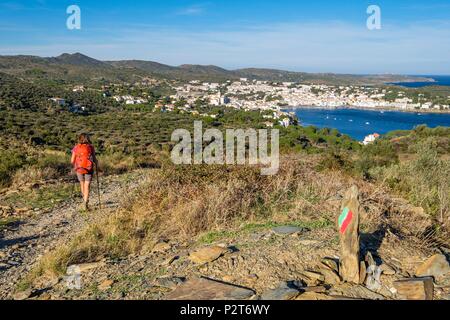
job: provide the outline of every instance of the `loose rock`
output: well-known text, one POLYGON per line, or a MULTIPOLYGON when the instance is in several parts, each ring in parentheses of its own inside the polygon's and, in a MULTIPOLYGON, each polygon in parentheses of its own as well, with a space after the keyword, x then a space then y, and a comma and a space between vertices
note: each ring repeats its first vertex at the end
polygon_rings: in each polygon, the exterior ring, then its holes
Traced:
POLYGON ((338 273, 339 271, 339 262, 335 259, 329 258, 325 258, 321 260, 322 265, 323 265, 334 271, 338 273))
POLYGON ((215 261, 216 260, 229 251, 227 248, 225 248, 217 246, 211 246, 213 247, 208 247, 198 250, 194 252, 189 255, 189 259, 193 262, 197 264, 203 264, 215 261))
POLYGON ((304 231, 304 229, 299 227, 291 226, 279 226, 281 227, 276 227, 272 228, 272 231, 276 234, 282 236, 297 234, 298 234, 304 231))
POLYGON ((333 285, 341 283, 341 279, 337 273, 336 273, 332 270, 326 267, 324 267, 320 269, 321 274, 324 276, 324 282, 327 284, 333 285))
POLYGON ((409 279, 397 281, 394 284, 395 289, 397 290, 397 294, 403 299, 410 300, 433 300, 434 293, 434 289, 433 278, 429 277, 425 277, 427 278, 409 279))
POLYGON ((13 297, 14 300, 25 300, 31 297, 32 293, 32 289, 27 289, 27 290, 19 292, 16 293, 13 297))
POLYGON ((450 266, 445 256, 441 254, 433 256, 430 258, 417 268, 416 273, 416 277, 422 277, 431 276, 435 278, 435 279, 443 276, 450 273, 450 266))
POLYGON ((171 249, 171 245, 169 243, 165 242, 160 242, 153 247, 152 252, 153 253, 163 253, 169 251, 171 249))
POLYGON ((167 300, 203 300, 201 301, 210 300, 246 300, 255 295, 255 292, 252 290, 204 278, 194 278, 181 285, 171 293, 164 298, 167 300))
POLYGON ((261 300, 270 301, 280 301, 291 300, 297 297, 300 293, 301 292, 297 289, 292 287, 287 283, 282 283, 280 286, 274 289, 267 291, 261 295, 261 300))
POLYGON ((184 283, 186 280, 185 278, 177 277, 161 277, 163 278, 158 278, 156 281, 156 285, 160 287, 171 289, 175 289, 178 286, 184 283))
POLYGON ((299 295, 295 300, 318 301, 321 300, 335 300, 335 299, 327 295, 322 293, 310 292, 306 292, 304 293, 299 295))
POLYGON ((102 291, 106 291, 110 289, 111 289, 112 285, 116 282, 113 280, 108 279, 108 280, 103 281, 98 287, 99 290, 102 291))
POLYGON ((103 262, 96 262, 92 263, 88 263, 76 265, 72 265, 68 267, 68 274, 69 272, 71 273, 75 272, 84 273, 94 269, 96 269, 100 267, 105 265, 105 263, 103 262))
POLYGON ((397 273, 395 269, 389 265, 385 263, 383 263, 380 267, 382 271, 383 274, 388 275, 395 275, 397 273))

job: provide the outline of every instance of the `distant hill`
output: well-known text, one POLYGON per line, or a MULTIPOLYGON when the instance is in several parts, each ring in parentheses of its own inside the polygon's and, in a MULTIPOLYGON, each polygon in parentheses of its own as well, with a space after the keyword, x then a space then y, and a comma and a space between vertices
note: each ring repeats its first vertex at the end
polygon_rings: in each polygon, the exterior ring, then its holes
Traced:
MULTIPOLYGON (((227 70, 213 65, 191 65, 171 66, 151 61, 135 60, 111 61, 101 61, 79 53, 70 54, 65 53, 57 57, 46 58, 34 56, 0 56, 0 72, 26 79, 41 79, 74 82, 105 81, 119 81, 130 82, 147 77, 152 77, 179 80, 223 81, 244 78, 260 80, 331 84, 366 84, 371 85, 389 82, 413 80, 413 77, 390 75, 386 76, 372 75, 367 76, 336 74, 319 74, 268 69, 251 68, 234 70, 227 70)), ((414 78, 419 81, 425 79, 414 78)))
POLYGON ((55 58, 44 58, 51 63, 76 66, 85 67, 108 68, 110 68, 110 65, 82 54, 81 53, 69 54, 65 53, 55 58))

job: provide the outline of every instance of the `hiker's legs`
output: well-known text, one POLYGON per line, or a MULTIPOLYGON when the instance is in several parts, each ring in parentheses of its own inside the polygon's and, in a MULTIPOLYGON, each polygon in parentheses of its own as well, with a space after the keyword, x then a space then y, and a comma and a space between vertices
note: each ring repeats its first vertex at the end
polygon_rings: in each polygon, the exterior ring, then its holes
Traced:
POLYGON ((89 203, 90 186, 91 182, 92 181, 85 181, 84 184, 84 194, 83 192, 84 197, 84 201, 85 203, 89 203))
POLYGON ((85 183, 84 181, 80 181, 80 185, 82 197, 84 200, 85 196, 85 183))
POLYGON ((91 174, 78 174, 78 178, 80 183, 81 191, 84 202, 84 207, 87 211, 88 209, 89 198, 90 190, 90 186, 92 179, 93 175, 91 174))

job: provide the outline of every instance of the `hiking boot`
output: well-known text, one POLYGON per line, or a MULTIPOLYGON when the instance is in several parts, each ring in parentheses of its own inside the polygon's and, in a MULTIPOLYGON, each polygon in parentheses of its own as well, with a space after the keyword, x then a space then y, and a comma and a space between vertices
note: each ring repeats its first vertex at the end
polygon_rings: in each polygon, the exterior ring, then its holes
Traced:
POLYGON ((86 211, 90 211, 89 204, 89 202, 84 202, 84 210, 86 211))

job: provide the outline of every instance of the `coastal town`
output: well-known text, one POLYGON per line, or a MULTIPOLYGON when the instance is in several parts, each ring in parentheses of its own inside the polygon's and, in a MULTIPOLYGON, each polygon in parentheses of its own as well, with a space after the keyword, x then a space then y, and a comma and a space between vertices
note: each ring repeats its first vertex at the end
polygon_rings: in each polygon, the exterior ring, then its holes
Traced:
MULTIPOLYGON (((277 125, 284 127, 301 124, 294 112, 285 111, 296 107, 303 107, 327 109, 344 108, 405 111, 416 112, 450 112, 450 96, 444 98, 445 103, 439 103, 424 94, 413 95, 400 87, 388 86, 367 86, 349 85, 335 86, 319 84, 308 84, 289 82, 276 82, 253 80, 242 78, 237 81, 228 81, 219 83, 194 80, 187 82, 182 82, 150 79, 132 84, 114 84, 95 89, 79 85, 71 88, 72 92, 81 94, 87 91, 91 91, 105 99, 109 99, 118 105, 127 108, 149 107, 153 112, 172 112, 187 113, 204 118, 217 119, 220 108, 230 108, 246 111, 260 111, 265 120, 266 127, 273 127, 277 125), (156 97, 150 93, 151 89, 156 86, 167 86, 172 94, 165 96, 156 97)), ((69 107, 69 111, 76 113, 84 113, 88 107, 73 102, 69 107)), ((51 101, 60 106, 68 105, 65 99, 52 97, 51 101)), ((364 144, 371 143, 378 138, 379 134, 372 134, 365 140, 364 144)))
MULTIPOLYGON (((426 112, 450 112, 450 96, 442 98, 443 103, 437 102, 423 94, 412 95, 396 87, 375 87, 350 85, 346 86, 336 86, 308 84, 285 82, 278 83, 274 82, 251 80, 243 78, 238 81, 228 81, 224 83, 216 83, 193 81, 183 84, 170 84, 172 90, 177 93, 171 95, 169 100, 155 104, 156 110, 173 111, 177 108, 185 112, 192 111, 192 107, 199 99, 205 104, 213 106, 221 106, 244 110, 267 110, 280 111, 289 107, 337 108, 344 107, 362 109, 373 109, 426 112), (180 101, 187 102, 180 106, 180 101)), ((142 89, 142 97, 128 94, 111 96, 115 101, 127 105, 148 104, 145 88, 148 83, 140 83, 132 86, 142 89)), ((110 92, 103 92, 104 96, 109 96, 110 92)), ((74 90, 79 90, 79 85, 74 90)))
POLYGON ((276 109, 283 107, 307 106, 325 108, 349 107, 373 109, 373 108, 403 110, 434 110, 438 111, 450 110, 450 96, 446 97, 448 104, 437 104, 422 95, 415 97, 410 97, 404 92, 382 87, 346 86, 336 86, 301 84, 289 82, 275 83, 274 82, 250 80, 244 78, 234 82, 229 81, 225 84, 213 83, 201 83, 197 81, 192 81, 188 84, 176 88, 177 92, 176 98, 187 98, 189 103, 199 98, 206 98, 214 105, 226 105, 233 108, 253 110, 257 109, 264 110, 276 109))

